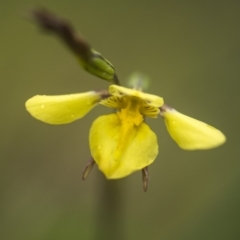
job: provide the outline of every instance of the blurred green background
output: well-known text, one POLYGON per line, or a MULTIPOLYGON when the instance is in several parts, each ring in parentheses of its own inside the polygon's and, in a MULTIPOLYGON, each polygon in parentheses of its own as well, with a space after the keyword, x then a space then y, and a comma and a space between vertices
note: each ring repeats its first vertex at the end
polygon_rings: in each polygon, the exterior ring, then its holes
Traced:
POLYGON ((240 193, 239 128, 240 116, 238 108, 239 104, 240 72, 240 4, 238 0, 202 1, 153 1, 117 1, 45 0, 41 1, 27 0, 11 0, 0 3, 0 50, 1 112, 0 189, 0 240, 84 239, 104 239, 104 231, 108 228, 110 239, 193 240, 240 240, 240 193), (83 119, 68 125, 54 126, 44 124, 32 118, 25 110, 24 104, 27 99, 37 94, 65 94, 107 88, 108 83, 84 72, 68 49, 57 39, 50 35, 45 35, 32 23, 24 19, 28 10, 37 6, 42 6, 69 20, 89 40, 92 45, 114 64, 120 78, 123 82, 135 69, 150 75, 151 83, 148 92, 162 96, 167 103, 183 113, 213 125, 225 133, 228 139, 225 145, 217 149, 206 151, 187 152, 179 149, 169 136, 161 118, 147 121, 158 136, 160 149, 159 156, 150 168, 150 180, 148 192, 143 192, 140 171, 119 181, 107 181, 96 167, 84 183, 81 179, 82 172, 89 157, 88 134, 92 121, 101 114, 110 112, 102 106, 96 108, 83 119))

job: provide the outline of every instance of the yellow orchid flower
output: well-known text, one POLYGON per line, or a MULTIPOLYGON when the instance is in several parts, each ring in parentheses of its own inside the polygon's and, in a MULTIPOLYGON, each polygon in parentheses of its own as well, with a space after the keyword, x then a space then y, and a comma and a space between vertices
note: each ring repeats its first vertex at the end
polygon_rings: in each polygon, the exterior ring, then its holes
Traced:
POLYGON ((116 113, 101 116, 95 120, 91 126, 89 140, 91 153, 92 157, 100 169, 108 179, 116 179, 124 177, 138 170, 144 169, 152 163, 156 158, 158 154, 158 149, 157 136, 144 121, 145 117, 150 117, 155 118, 160 114, 164 119, 167 129, 171 136, 181 148, 188 150, 201 149, 207 149, 217 147, 225 142, 225 136, 218 130, 202 122, 186 116, 167 106, 161 97, 141 92, 140 90, 127 88, 116 85, 110 85, 108 94, 104 91, 92 91, 84 93, 56 96, 35 96, 29 99, 26 103, 26 109, 35 118, 49 124, 64 124, 69 123, 85 116, 89 111, 99 103, 105 106, 116 109, 116 113))
POLYGON ((226 141, 225 136, 218 130, 202 122, 184 115, 166 105, 161 97, 141 92, 139 82, 143 83, 142 75, 136 74, 132 75, 131 82, 137 83, 133 89, 122 87, 115 70, 112 64, 98 52, 94 50, 86 40, 81 36, 77 35, 71 25, 66 21, 43 9, 33 11, 33 18, 39 26, 48 32, 52 32, 62 40, 65 44, 75 55, 84 69, 88 72, 115 85, 109 85, 109 91, 91 91, 83 93, 55 96, 38 95, 31 98, 25 104, 27 111, 35 118, 49 124, 66 124, 82 118, 92 109, 99 104, 115 109, 115 113, 101 116, 94 121, 91 127, 89 139, 91 154, 92 158, 87 165, 83 173, 83 180, 85 180, 95 163, 108 179, 117 179, 122 178, 138 170, 142 170, 143 186, 144 190, 147 191, 148 179, 148 166, 153 163, 158 154, 158 144, 156 135, 145 122, 145 117, 157 118, 160 114, 163 118, 170 135, 173 139, 181 148, 186 150, 209 149, 219 146, 226 141))

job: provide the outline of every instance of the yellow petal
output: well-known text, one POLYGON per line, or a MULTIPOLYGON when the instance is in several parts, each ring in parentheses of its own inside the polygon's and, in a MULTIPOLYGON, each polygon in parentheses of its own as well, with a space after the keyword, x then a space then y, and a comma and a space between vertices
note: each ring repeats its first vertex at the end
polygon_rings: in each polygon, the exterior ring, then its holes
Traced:
POLYGON ((160 97, 155 95, 144 93, 140 91, 135 89, 131 89, 116 85, 113 85, 109 86, 109 93, 114 96, 118 97, 129 96, 137 97, 145 101, 147 105, 149 105, 155 107, 161 107, 163 104, 164 103, 163 98, 160 97))
POLYGON ((53 124, 64 124, 69 123, 81 118, 89 112, 93 107, 97 105, 101 98, 101 95, 93 91, 88 92, 76 94, 53 96, 37 95, 31 98, 27 101, 25 105, 28 112, 35 118, 46 123, 53 124))
POLYGON ((226 139, 223 133, 217 129, 205 123, 192 118, 182 114, 173 109, 166 109, 162 113, 164 118, 167 129, 169 133, 175 142, 182 148, 186 150, 209 149, 216 147, 224 143, 226 139))
POLYGON ((151 164, 155 159, 158 153, 158 149, 157 138, 154 132, 153 133, 146 123, 142 123, 138 126, 131 124, 121 122, 116 113, 109 115, 101 116, 94 121, 90 131, 90 147, 92 156, 99 168, 105 175, 109 179, 115 179, 124 177, 151 164))

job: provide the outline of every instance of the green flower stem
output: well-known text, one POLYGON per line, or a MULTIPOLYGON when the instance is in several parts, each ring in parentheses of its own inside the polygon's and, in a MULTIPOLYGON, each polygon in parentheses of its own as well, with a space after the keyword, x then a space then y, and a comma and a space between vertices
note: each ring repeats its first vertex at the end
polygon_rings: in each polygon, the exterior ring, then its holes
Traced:
POLYGON ((97 188, 99 189, 98 194, 96 214, 96 220, 94 230, 95 228, 93 239, 116 240, 121 240, 126 239, 124 210, 123 203, 124 203, 123 199, 124 195, 120 185, 121 181, 117 181, 111 180, 107 181, 104 177, 100 179, 97 179, 98 183, 97 188))

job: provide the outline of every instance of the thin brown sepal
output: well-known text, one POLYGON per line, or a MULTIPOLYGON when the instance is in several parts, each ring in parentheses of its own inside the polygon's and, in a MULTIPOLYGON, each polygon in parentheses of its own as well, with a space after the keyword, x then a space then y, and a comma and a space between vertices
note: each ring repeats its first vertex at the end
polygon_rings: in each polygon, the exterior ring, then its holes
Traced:
POLYGON ((149 178, 148 167, 146 167, 142 169, 142 176, 143 188, 144 192, 146 192, 148 188, 148 182, 149 178))
POLYGON ((87 163, 87 164, 83 172, 82 179, 84 182, 90 173, 92 169, 95 164, 95 162, 93 158, 91 158, 87 163))

